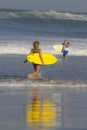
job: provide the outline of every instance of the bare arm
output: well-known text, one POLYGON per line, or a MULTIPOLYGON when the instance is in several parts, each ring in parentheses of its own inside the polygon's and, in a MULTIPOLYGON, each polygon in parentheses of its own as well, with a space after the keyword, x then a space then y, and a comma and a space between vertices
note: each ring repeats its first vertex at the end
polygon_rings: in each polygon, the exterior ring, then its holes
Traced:
MULTIPOLYGON (((30 54, 33 54, 33 49, 31 49, 30 54)), ((23 62, 25 63, 28 62, 27 59, 23 62)))
POLYGON ((31 49, 30 54, 33 54, 33 49, 31 49))
POLYGON ((69 48, 69 42, 65 42, 65 44, 64 42, 65 46, 69 48))
POLYGON ((41 50, 39 52, 39 56, 42 63, 44 66, 44 63, 41 50))

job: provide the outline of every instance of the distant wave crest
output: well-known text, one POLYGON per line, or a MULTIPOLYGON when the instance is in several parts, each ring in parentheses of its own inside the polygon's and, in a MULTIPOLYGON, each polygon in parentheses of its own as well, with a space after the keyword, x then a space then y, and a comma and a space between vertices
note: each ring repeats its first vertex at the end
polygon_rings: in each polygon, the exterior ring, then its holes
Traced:
POLYGON ((52 11, 54 10, 46 11, 40 11, 36 10, 32 11, 26 10, 0 10, 0 19, 3 18, 39 18, 44 19, 46 18, 50 19, 48 18, 53 19, 64 19, 68 20, 66 19, 70 20, 68 19, 72 20, 83 21, 87 21, 87 14, 85 13, 86 14, 82 13, 76 13, 62 12, 52 11))

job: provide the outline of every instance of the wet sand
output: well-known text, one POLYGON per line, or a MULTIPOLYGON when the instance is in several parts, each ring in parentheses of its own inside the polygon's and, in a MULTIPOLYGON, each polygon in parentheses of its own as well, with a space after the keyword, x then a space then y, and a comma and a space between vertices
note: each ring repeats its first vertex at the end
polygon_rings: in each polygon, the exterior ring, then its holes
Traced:
POLYGON ((26 90, 19 89, 21 90, 15 89, 4 89, 0 88, 0 129, 3 130, 10 130, 14 129, 19 130, 25 130, 34 129, 38 128, 38 130, 41 129, 50 129, 55 130, 60 129, 64 130, 68 128, 71 129, 82 129, 87 128, 87 106, 86 102, 87 96, 87 92, 86 88, 78 89, 80 88, 76 89, 68 88, 64 89, 58 88, 60 89, 47 89, 41 90, 43 89, 38 89, 39 96, 39 100, 42 104, 43 103, 47 101, 51 103, 50 108, 51 109, 47 110, 48 109, 47 105, 45 108, 45 112, 51 110, 53 113, 51 111, 50 116, 55 117, 53 126, 49 124, 53 124, 52 119, 49 118, 49 122, 44 121, 46 122, 45 123, 40 121, 36 122, 31 122, 27 121, 26 109, 28 105, 32 104, 33 99, 32 92, 34 89, 34 88, 31 90, 26 90), (35 125, 36 127, 34 128, 33 126, 35 125), (52 110, 55 108, 55 111, 52 110), (53 115, 57 114, 56 115, 56 116, 53 115), (55 105, 52 105, 53 104, 55 105), (53 107, 54 106, 56 107, 53 107))

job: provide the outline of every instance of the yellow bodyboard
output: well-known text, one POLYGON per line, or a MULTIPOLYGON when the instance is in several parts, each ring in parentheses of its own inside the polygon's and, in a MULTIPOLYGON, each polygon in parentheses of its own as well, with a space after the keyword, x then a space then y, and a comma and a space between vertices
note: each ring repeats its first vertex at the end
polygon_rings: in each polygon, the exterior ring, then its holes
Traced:
POLYGON ((53 45, 53 48, 58 52, 62 52, 63 48, 63 45, 61 44, 60 44, 53 45))
MULTIPOLYGON (((57 58, 53 55, 49 53, 42 52, 42 56, 44 63, 44 65, 48 65, 55 64, 58 60, 58 58, 57 58)), ((37 64, 38 64, 42 65, 41 58, 40 60, 39 53, 34 53, 27 56, 27 61, 30 62, 37 64)))

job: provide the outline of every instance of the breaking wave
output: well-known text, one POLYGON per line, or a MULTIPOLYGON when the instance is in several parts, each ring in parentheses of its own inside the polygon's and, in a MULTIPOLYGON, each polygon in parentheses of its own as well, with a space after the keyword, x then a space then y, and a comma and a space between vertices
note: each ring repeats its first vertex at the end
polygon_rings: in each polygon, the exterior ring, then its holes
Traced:
POLYGON ((46 19, 44 18, 53 19, 62 19, 66 20, 64 19, 69 20, 83 21, 87 21, 87 14, 85 13, 76 13, 62 12, 52 11, 54 10, 47 11, 43 11, 33 10, 35 11, 27 10, 8 10, 10 9, 6 10, 2 9, 1 11, 0 9, 0 18, 37 18, 46 19))

